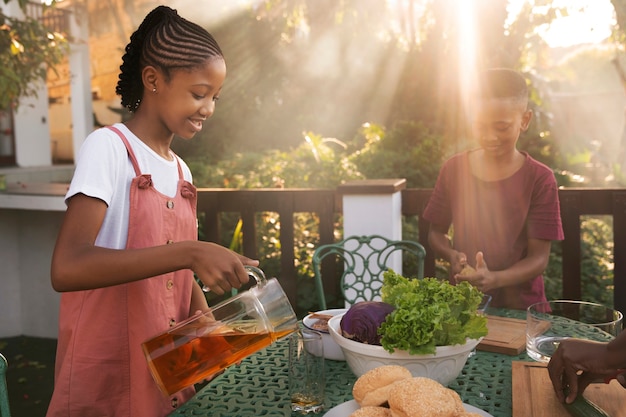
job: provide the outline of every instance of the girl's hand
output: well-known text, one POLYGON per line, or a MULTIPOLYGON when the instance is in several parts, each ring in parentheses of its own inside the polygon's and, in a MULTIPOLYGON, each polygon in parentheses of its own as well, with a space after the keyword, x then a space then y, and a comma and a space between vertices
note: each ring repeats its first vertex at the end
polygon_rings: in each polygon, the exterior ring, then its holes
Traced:
POLYGON ((221 295, 234 288, 238 288, 249 282, 249 276, 243 265, 258 266, 259 260, 253 260, 230 250, 220 245, 214 243, 198 241, 199 249, 192 254, 193 262, 191 268, 203 284, 216 294, 221 295))
POLYGON ((204 311, 202 310, 196 310, 194 314, 190 317, 194 317, 199 316, 198 321, 199 323, 203 324, 207 324, 215 322, 215 318, 212 313, 211 309, 209 309, 204 311))

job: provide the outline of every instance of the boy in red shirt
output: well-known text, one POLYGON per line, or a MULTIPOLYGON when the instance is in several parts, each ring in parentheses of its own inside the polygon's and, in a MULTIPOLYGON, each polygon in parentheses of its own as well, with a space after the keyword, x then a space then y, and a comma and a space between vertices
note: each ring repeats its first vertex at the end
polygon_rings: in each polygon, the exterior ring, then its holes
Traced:
POLYGON ((478 89, 474 98, 473 133, 481 148, 455 155, 443 164, 432 195, 424 213, 424 218, 430 222, 429 243, 436 255, 449 261, 451 266, 451 281, 467 281, 483 292, 493 296, 492 306, 523 309, 532 304, 546 299, 542 274, 548 263, 551 241, 563 239, 556 179, 551 169, 515 148, 520 134, 528 129, 533 113, 528 108, 528 90, 524 76, 510 69, 499 68, 485 71, 480 77, 478 89), (467 263, 476 268, 473 272, 459 274, 467 263), (448 235, 451 225, 453 229, 452 240, 448 235))

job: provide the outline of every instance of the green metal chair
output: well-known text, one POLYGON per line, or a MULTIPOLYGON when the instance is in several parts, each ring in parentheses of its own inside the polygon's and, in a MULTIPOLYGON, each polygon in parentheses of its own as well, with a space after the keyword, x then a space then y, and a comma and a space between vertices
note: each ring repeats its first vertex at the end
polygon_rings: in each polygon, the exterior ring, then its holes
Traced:
POLYGON ((418 242, 407 240, 391 240, 378 235, 367 236, 350 236, 339 242, 319 246, 314 252, 312 261, 314 270, 316 288, 320 309, 324 311, 327 307, 322 274, 322 269, 327 273, 332 268, 341 271, 340 288, 346 307, 359 301, 380 300, 380 291, 383 281, 383 271, 391 269, 406 276, 422 279, 424 274, 424 259, 426 252, 423 246, 418 242), (411 274, 406 273, 410 270, 415 272, 411 274))
POLYGON ((8 363, 5 357, 0 353, 0 417, 10 417, 9 401, 8 396, 8 392, 6 380, 6 371, 8 367, 8 363))

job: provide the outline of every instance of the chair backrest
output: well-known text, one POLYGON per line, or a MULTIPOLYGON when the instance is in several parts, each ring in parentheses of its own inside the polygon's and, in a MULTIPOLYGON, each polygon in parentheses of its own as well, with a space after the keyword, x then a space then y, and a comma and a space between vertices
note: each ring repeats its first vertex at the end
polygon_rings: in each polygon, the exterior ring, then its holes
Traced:
POLYGON ((6 380, 6 372, 8 365, 6 358, 0 353, 0 417, 10 417, 9 401, 8 396, 8 392, 6 380))
POLYGON ((424 273, 424 260, 426 252, 423 246, 417 242, 408 240, 391 240, 378 235, 369 235, 365 236, 350 236, 336 243, 319 246, 314 252, 312 261, 314 269, 316 289, 321 310, 327 309, 322 275, 323 263, 329 268, 333 261, 339 261, 343 270, 340 281, 340 289, 345 301, 346 307, 360 301, 367 301, 380 299, 380 291, 383 281, 383 271, 390 269, 405 274, 410 269, 415 272, 405 275, 422 280, 424 273))

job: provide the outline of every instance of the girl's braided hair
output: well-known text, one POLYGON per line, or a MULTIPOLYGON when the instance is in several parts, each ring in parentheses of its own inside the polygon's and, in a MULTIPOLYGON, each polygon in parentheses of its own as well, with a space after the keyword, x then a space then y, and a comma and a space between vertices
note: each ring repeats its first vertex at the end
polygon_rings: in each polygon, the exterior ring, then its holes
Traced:
POLYGON ((208 59, 215 57, 223 58, 222 51, 212 35, 200 26, 179 16, 177 11, 166 6, 158 6, 147 15, 141 24, 131 36, 122 59, 121 70, 115 92, 121 97, 121 104, 131 112, 135 112, 139 106, 143 94, 142 69, 146 66, 150 65, 163 71, 166 77, 170 76, 172 70, 192 68, 206 63, 208 59))

